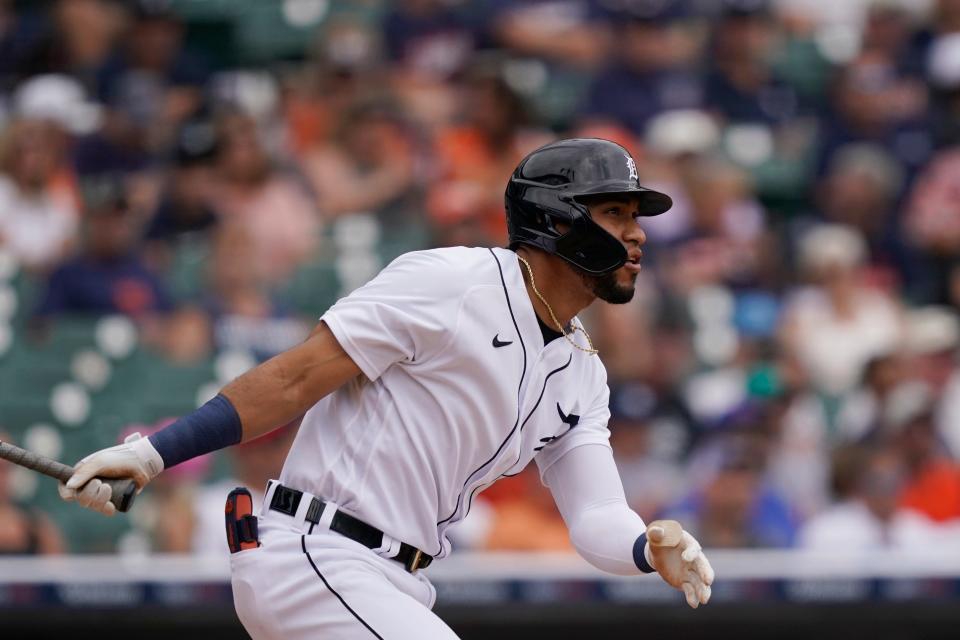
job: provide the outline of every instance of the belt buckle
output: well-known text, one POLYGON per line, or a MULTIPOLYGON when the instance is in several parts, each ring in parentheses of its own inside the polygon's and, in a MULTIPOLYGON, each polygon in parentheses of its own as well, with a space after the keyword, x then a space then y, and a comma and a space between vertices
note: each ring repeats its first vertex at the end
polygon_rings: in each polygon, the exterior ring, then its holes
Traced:
POLYGON ((424 553, 419 549, 415 549, 415 551, 411 558, 405 565, 406 570, 411 573, 418 569, 418 565, 424 553))

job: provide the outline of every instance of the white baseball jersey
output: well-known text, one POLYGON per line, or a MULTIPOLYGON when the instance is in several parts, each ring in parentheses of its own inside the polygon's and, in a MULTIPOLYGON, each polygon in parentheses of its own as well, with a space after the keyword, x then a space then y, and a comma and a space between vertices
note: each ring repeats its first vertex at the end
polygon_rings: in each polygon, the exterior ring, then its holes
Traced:
POLYGON ((583 444, 609 444, 606 372, 598 357, 575 348, 565 339, 545 343, 515 253, 510 250, 456 247, 407 253, 394 261, 373 280, 338 302, 321 318, 364 374, 320 401, 305 415, 280 477, 285 485, 313 493, 392 536, 441 558, 449 553, 447 530, 467 515, 475 495, 502 477, 515 475, 535 458, 542 473, 566 452, 583 444))

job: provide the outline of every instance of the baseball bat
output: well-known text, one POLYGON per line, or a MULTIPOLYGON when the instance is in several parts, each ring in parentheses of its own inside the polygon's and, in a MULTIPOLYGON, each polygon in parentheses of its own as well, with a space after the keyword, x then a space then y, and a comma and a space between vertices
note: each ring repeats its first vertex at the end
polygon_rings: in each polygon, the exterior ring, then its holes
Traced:
POLYGON ((681 542, 683 531, 681 524, 677 521, 673 520, 657 520, 647 524, 648 540, 651 546, 660 547, 675 547, 681 542), (660 529, 655 534, 651 535, 652 529, 660 529))
MULTIPOLYGON (((0 441, 0 457, 13 463, 38 472, 66 483, 74 472, 74 468, 36 453, 24 449, 11 444, 0 441)), ((111 478, 97 477, 100 481, 110 486, 112 491, 110 500, 119 512, 126 512, 131 507, 137 492, 137 485, 131 478, 111 478)))

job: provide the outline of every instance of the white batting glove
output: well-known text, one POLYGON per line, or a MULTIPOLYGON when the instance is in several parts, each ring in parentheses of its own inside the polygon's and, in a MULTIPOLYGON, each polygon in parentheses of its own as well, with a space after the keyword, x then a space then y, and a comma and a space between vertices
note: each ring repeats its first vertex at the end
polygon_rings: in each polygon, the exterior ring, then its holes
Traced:
POLYGON ((647 542, 644 553, 648 563, 658 572, 665 582, 683 592, 689 606, 695 609, 701 604, 706 604, 711 596, 711 585, 715 576, 714 571, 696 539, 682 528, 679 522, 671 520, 660 520, 650 523, 647 529, 647 542))
POLYGON ((142 438, 138 432, 126 437, 123 444, 98 451, 82 459, 74 468, 74 473, 66 484, 60 483, 58 489, 61 498, 67 501, 76 501, 82 506, 109 516, 115 514, 116 508, 110 501, 112 491, 110 487, 99 480, 96 476, 115 478, 131 478, 140 490, 164 468, 163 460, 148 438, 142 438))

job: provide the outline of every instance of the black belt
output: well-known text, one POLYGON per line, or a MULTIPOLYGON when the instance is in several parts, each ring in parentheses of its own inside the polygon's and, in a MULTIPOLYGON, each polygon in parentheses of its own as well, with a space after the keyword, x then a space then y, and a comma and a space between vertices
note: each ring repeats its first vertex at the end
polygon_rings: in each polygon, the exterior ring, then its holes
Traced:
MULTIPOLYGON (((384 535, 382 531, 338 509, 330 523, 330 529, 371 549, 381 549, 384 535)), ((292 516, 296 514, 303 496, 303 492, 277 484, 269 506, 270 509, 292 516)), ((400 542, 400 552, 390 559, 400 562, 409 573, 430 565, 434 558, 408 543, 400 542)), ((313 524, 317 524, 327 503, 313 496, 307 511, 305 519, 313 524)))

